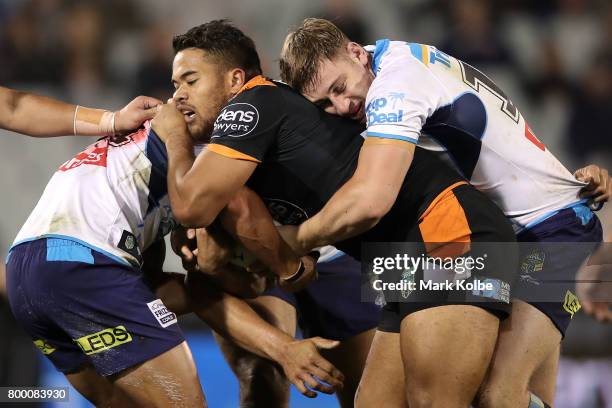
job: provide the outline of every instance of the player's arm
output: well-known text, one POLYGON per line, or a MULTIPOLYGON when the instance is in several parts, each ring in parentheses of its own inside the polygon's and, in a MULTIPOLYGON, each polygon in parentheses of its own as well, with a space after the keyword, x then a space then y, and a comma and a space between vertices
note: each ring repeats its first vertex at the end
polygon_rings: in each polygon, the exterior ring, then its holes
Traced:
POLYGON ((145 121, 154 118, 156 108, 161 102, 154 98, 139 96, 119 111, 113 112, 100 109, 94 109, 66 103, 55 99, 26 92, 0 87, 0 128, 36 137, 46 137, 70 135, 95 136, 106 136, 121 133, 128 132, 137 128, 145 121))
MULTIPOLYGON (((315 260, 310 257, 298 257, 280 236, 264 203, 252 190, 242 187, 221 213, 220 220, 223 226, 239 244, 254 255, 258 261, 279 278, 279 284, 286 290, 294 291, 308 284, 316 275, 315 260), (300 276, 292 278, 299 270, 303 270, 300 276)), ((215 276, 222 282, 225 289, 239 283, 238 287, 242 287, 240 293, 242 297, 249 297, 261 289, 261 278, 256 276, 245 279, 245 271, 226 266, 229 257, 233 256, 234 239, 229 241, 222 231, 215 230, 214 224, 212 230, 200 229, 196 232, 191 232, 191 237, 187 236, 188 230, 178 230, 173 233, 173 249, 182 259, 186 269, 198 267, 201 272, 215 276), (197 249, 194 241, 197 237, 197 249)), ((238 293, 233 290, 228 291, 232 293, 238 293)))
POLYGON ((236 193, 246 182, 256 168, 257 163, 249 160, 239 160, 221 155, 205 148, 196 158, 193 151, 193 140, 189 134, 183 115, 178 111, 173 103, 167 103, 161 108, 152 125, 155 132, 165 141, 168 155, 168 191, 174 216, 179 223, 192 227, 205 227, 211 224, 236 193))
POLYGON ((193 312, 218 333, 243 348, 262 357, 272 360, 281 365, 288 379, 306 396, 315 398, 316 394, 313 390, 330 393, 342 386, 344 378, 341 372, 319 354, 318 349, 330 349, 337 346, 338 342, 316 337, 303 340, 297 340, 265 321, 244 301, 220 290, 208 279, 203 275, 190 273, 187 288, 184 284, 182 277, 165 275, 156 289, 156 293, 170 310, 178 314, 193 312), (318 382, 316 378, 325 381, 329 386, 318 382), (305 388, 306 383, 312 390, 305 388))
POLYGON ((439 82, 422 62, 407 54, 392 61, 379 73, 369 89, 366 100, 367 105, 367 137, 359 156, 358 166, 352 178, 333 196, 320 213, 305 222, 290 236, 283 234, 298 253, 302 253, 316 246, 331 244, 354 236, 375 226, 393 205, 412 161, 415 147, 423 125, 439 104, 445 91, 440 88, 439 82))
MULTIPOLYGON (((297 229, 293 230, 294 236, 283 235, 298 253, 305 253, 316 247, 335 243, 359 234, 375 226, 394 204, 407 172, 412 162, 415 147, 414 143, 386 139, 368 138, 361 149, 357 168, 354 174, 332 197, 320 212, 300 225, 297 229)), ((283 233, 291 231, 283 228, 283 233)))

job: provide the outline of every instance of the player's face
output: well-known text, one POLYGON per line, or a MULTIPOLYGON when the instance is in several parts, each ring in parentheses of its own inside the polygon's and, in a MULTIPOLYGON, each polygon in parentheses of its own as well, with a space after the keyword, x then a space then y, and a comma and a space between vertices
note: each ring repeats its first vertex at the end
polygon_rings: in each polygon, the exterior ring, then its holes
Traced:
POLYGON ((321 61, 318 68, 318 77, 313 87, 303 93, 306 98, 323 108, 326 112, 350 118, 365 123, 365 103, 368 90, 374 78, 371 68, 368 54, 362 47, 355 43, 349 43, 346 49, 333 58, 321 61))
POLYGON ((175 90, 173 97, 178 109, 183 113, 191 136, 199 140, 208 140, 212 132, 214 122, 222 108, 231 97, 230 91, 227 87, 223 70, 213 57, 209 56, 202 50, 194 48, 189 48, 177 53, 174 59, 173 66, 172 80, 175 90))

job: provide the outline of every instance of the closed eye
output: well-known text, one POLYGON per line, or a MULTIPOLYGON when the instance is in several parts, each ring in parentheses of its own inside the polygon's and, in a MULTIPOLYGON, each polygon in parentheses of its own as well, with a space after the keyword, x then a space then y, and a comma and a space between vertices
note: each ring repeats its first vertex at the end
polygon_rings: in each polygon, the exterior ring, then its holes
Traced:
POLYGON ((317 101, 315 104, 315 105, 324 110, 329 107, 331 106, 331 101, 328 99, 322 99, 324 100, 317 101))

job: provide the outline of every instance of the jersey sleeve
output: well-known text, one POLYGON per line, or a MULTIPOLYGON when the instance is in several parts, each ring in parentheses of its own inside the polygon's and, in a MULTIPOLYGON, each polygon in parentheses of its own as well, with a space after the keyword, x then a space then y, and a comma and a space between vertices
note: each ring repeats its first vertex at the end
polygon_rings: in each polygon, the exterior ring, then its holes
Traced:
POLYGON ((369 141, 389 139, 408 142, 416 144, 419 138, 420 132, 426 121, 436 110, 444 98, 444 90, 435 77, 423 63, 412 56, 407 46, 405 51, 396 49, 382 59, 379 71, 371 86, 366 98, 367 136, 369 141))
POLYGON ((283 116, 280 112, 282 106, 277 87, 272 83, 245 90, 239 94, 224 107, 215 121, 210 143, 207 145, 207 149, 230 158, 253 161, 259 163, 263 161, 267 151, 276 142, 283 116))

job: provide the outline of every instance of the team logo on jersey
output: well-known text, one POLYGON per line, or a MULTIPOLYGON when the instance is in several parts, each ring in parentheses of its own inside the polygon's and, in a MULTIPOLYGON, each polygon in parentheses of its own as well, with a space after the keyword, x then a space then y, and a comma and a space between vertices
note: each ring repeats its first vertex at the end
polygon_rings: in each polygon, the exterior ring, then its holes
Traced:
POLYGON ((153 301, 146 304, 154 316, 162 327, 167 327, 177 322, 177 318, 175 313, 169 311, 163 303, 161 299, 157 299, 153 301))
POLYGON ((123 325, 112 328, 108 328, 100 331, 74 340, 84 353, 88 355, 99 353, 132 341, 132 338, 130 334, 123 325))
POLYGON ((546 258, 546 255, 544 251, 534 249, 532 252, 525 256, 521 266, 521 271, 526 274, 530 274, 542 271, 544 266, 544 262, 546 258))
POLYGON ((236 103, 227 106, 221 111, 214 124, 213 137, 225 136, 236 137, 242 137, 252 132, 257 125, 259 118, 259 113, 256 107, 248 103, 236 103))
POLYGON ((114 137, 109 141, 109 145, 115 147, 120 147, 127 144, 132 143, 133 139, 131 135, 118 135, 114 137))
POLYGON ((107 161, 108 139, 102 139, 90 146, 85 150, 63 164, 59 169, 59 171, 67 171, 83 165, 94 165, 104 167, 107 165, 107 161))
POLYGON ((294 204, 284 200, 264 198, 269 211, 275 221, 283 225, 299 225, 308 218, 307 213, 301 208, 294 204))
POLYGON ((395 106, 399 100, 403 102, 404 94, 394 92, 389 94, 389 98, 392 102, 392 109, 395 111, 387 112, 389 111, 382 112, 378 112, 388 106, 388 99, 384 97, 375 99, 366 105, 367 121, 368 127, 376 124, 393 123, 400 123, 403 119, 403 110, 395 110, 395 106))
POLYGON ((572 292, 568 290, 566 293, 563 306, 564 310, 570 314, 572 319, 574 315, 581 307, 581 305, 577 297, 572 292))

